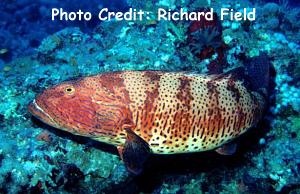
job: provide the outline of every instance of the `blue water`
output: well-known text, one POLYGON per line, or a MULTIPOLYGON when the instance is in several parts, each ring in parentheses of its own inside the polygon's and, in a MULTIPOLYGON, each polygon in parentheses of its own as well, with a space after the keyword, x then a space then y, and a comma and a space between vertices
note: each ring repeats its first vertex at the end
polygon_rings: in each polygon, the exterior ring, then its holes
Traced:
MULTIPOLYGON (((151 0, 97 1, 20 0, 16 1, 2 0, 0 4, 0 164, 0 193, 221 193, 300 193, 300 183, 300 24, 300 2, 275 0, 265 1, 258 0, 238 1, 231 3, 227 1, 213 1, 210 6, 205 1, 191 0, 176 1, 168 0, 155 1, 151 0), (237 152, 231 156, 222 156, 213 151, 187 154, 161 155, 152 155, 145 165, 144 171, 139 175, 134 175, 127 171, 115 147, 55 129, 39 121, 28 112, 27 105, 41 92, 47 88, 62 81, 105 72, 131 70, 183 71, 191 74, 222 74, 240 66, 246 66, 259 61, 261 55, 265 56, 263 65, 271 63, 268 102, 264 116, 258 124, 242 136, 236 139, 237 152), (217 18, 212 22, 174 21, 157 21, 153 15, 149 20, 136 22, 118 21, 99 21, 97 15, 100 9, 107 8, 112 11, 126 12, 130 7, 156 12, 158 8, 172 9, 172 13, 183 7, 190 11, 205 10, 203 7, 213 7, 220 17, 220 8, 229 6, 236 11, 240 11, 244 8, 256 8, 256 20, 236 22, 227 20, 221 21, 217 18), (92 21, 51 21, 51 8, 62 8, 66 11, 90 11, 93 15, 92 21)), ((248 78, 243 78, 246 84, 248 78)))

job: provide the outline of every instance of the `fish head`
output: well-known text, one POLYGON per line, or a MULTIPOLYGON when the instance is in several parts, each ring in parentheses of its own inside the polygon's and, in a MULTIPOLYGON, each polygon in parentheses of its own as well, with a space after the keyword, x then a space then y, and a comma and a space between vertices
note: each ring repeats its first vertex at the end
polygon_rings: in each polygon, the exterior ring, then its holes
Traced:
POLYGON ((124 127, 130 123, 130 116, 131 114, 126 105, 123 101, 122 94, 114 91, 108 90, 97 83, 95 78, 86 77, 78 80, 64 82, 49 88, 45 90, 41 93, 29 104, 28 109, 31 114, 43 122, 53 127, 78 135, 95 138, 102 137, 115 136, 119 129, 124 127))
POLYGON ((70 118, 77 118, 76 114, 78 115, 81 109, 79 101, 85 99, 84 95, 79 95, 80 89, 78 82, 73 81, 69 81, 51 87, 38 94, 34 100, 29 104, 28 109, 31 114, 43 122, 53 127, 72 132, 77 133, 72 125, 72 121, 70 121, 70 118))

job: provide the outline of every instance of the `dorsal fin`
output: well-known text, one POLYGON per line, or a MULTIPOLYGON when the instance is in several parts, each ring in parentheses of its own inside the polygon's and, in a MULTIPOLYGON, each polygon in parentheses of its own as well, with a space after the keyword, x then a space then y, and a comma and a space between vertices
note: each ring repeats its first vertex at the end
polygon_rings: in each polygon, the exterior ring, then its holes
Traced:
POLYGON ((225 73, 212 75, 213 77, 214 75, 214 79, 221 79, 226 77, 230 77, 230 78, 235 80, 239 80, 243 82, 247 85, 249 84, 247 75, 245 73, 245 68, 243 66, 239 66, 239 67, 232 69, 226 72, 225 73))
POLYGON ((228 76, 231 75, 231 77, 232 77, 239 80, 244 80, 245 78, 245 68, 242 66, 238 66, 240 67, 237 67, 226 72, 220 75, 224 76, 228 76))
POLYGON ((241 66, 224 73, 223 74, 215 75, 215 79, 218 79, 230 76, 232 79, 243 81, 245 85, 249 90, 258 92, 265 96, 269 89, 269 75, 270 63, 268 57, 265 53, 263 53, 259 55, 259 56, 247 59, 245 62, 244 66, 241 66))

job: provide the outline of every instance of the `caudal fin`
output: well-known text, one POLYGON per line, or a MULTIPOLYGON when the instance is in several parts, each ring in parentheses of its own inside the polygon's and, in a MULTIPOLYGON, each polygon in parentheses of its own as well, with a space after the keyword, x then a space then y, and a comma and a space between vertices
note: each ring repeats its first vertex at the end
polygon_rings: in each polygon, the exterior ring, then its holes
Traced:
POLYGON ((246 74, 251 86, 251 89, 254 91, 264 92, 265 94, 268 93, 269 87, 269 82, 270 66, 270 62, 268 57, 265 53, 261 53, 259 56, 247 59, 245 65, 244 64, 245 70, 245 74, 246 74))

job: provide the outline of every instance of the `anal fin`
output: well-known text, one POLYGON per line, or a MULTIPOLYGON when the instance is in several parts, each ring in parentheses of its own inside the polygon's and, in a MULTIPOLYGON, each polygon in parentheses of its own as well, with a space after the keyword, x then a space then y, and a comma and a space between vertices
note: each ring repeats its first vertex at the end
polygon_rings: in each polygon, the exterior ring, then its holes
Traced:
POLYGON ((236 152, 237 146, 235 143, 228 143, 226 144, 225 144, 215 150, 215 151, 221 155, 232 155, 236 152))

